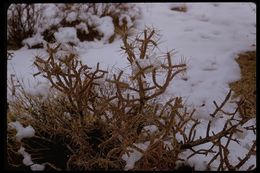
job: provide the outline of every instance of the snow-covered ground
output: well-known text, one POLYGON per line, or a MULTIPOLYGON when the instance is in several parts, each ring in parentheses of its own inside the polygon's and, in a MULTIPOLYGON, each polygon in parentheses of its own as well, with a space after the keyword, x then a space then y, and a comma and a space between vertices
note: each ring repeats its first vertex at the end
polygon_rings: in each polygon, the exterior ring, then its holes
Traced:
MULTIPOLYGON (((187 72, 174 79, 164 94, 161 101, 163 101, 171 97, 180 96, 184 98, 186 105, 194 107, 197 111, 196 115, 202 122, 210 119, 209 114, 214 111, 214 99, 218 104, 224 99, 229 90, 229 83, 240 79, 240 69, 235 60, 237 54, 244 51, 255 50, 256 38, 256 14, 254 10, 257 7, 252 3, 186 3, 187 8, 187 12, 181 12, 169 10, 174 6, 181 4, 173 3, 138 3, 137 6, 141 7, 142 16, 137 22, 135 32, 137 33, 143 30, 145 26, 151 26, 160 31, 161 37, 160 51, 164 53, 169 50, 174 49, 174 53, 173 61, 177 63, 181 61, 181 57, 185 58, 188 67, 187 72)), ((59 30, 56 36, 63 41, 63 34, 72 36, 65 39, 72 39, 77 44, 76 48, 81 59, 85 63, 91 66, 95 67, 98 61, 103 69, 122 69, 126 73, 131 73, 131 69, 127 60, 120 50, 123 41, 117 39, 111 44, 107 44, 104 40, 98 41, 80 43, 75 38, 75 33, 73 33, 73 29, 65 28, 59 30)), ((40 55, 44 56, 46 53, 44 49, 29 49, 25 47, 18 50, 12 51, 14 55, 12 59, 8 61, 8 78, 12 74, 16 74, 20 80, 23 79, 26 90, 32 93, 48 93, 48 85, 47 81, 39 76, 35 78, 32 75, 38 71, 32 64, 35 56, 40 55)), ((247 141, 251 141, 256 138, 254 134, 248 133, 241 141, 241 145, 233 145, 231 156, 235 162, 237 155, 243 157, 248 146, 247 141)), ((201 157, 197 156, 191 158, 188 162, 193 165, 199 170, 204 170, 204 161, 208 161, 208 157, 201 157)), ((216 119, 214 123, 214 128, 220 130, 223 126, 224 120, 216 119)), ((245 169, 252 164, 256 164, 255 158, 251 158, 241 169, 245 169)), ((106 20, 107 31, 110 32, 112 26, 108 24, 110 20, 106 20)), ((224 109, 233 110, 234 105, 230 104, 224 109)), ((205 126, 201 129, 201 134, 205 134, 205 126)), ((106 28, 100 28, 105 32, 106 28)), ((12 99, 9 95, 7 99, 12 99)), ((254 119, 251 123, 255 123, 254 119)), ((185 157, 185 152, 182 156, 185 157)))

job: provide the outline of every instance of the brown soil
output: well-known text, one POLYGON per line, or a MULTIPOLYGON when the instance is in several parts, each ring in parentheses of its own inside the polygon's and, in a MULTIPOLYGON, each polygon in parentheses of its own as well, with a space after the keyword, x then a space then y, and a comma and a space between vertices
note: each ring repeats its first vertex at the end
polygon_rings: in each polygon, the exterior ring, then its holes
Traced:
POLYGON ((184 5, 181 5, 176 7, 172 7, 171 10, 174 11, 183 12, 187 12, 187 7, 184 3, 184 5))

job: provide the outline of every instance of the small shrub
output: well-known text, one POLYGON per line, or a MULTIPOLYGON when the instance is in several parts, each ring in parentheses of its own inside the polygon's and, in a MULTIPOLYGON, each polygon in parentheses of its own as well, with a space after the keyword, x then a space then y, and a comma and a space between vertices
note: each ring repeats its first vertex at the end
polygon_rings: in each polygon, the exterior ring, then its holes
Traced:
POLYGON ((34 64, 36 65, 39 70, 38 74, 43 73, 43 77, 47 78, 50 82, 53 87, 67 96, 72 108, 82 117, 89 112, 90 109, 88 107, 89 102, 95 102, 96 96, 95 89, 98 84, 94 81, 101 78, 108 72, 99 69, 99 64, 97 64, 97 69, 93 72, 89 71, 93 68, 88 67, 87 65, 83 65, 82 63, 75 54, 64 55, 60 58, 57 52, 61 44, 59 44, 55 48, 51 48, 48 44, 47 47, 48 47, 47 52, 49 53, 49 57, 46 61, 39 57, 36 57, 34 64))
POLYGON ((77 37, 78 37, 80 41, 93 41, 96 40, 94 39, 101 40, 102 36, 98 31, 93 28, 89 27, 91 28, 88 28, 88 33, 85 32, 79 29, 77 29, 77 37))
MULTIPOLYGON (((44 10, 50 6, 43 4, 12 4, 8 10, 8 49, 17 49, 23 46, 22 40, 32 37, 36 34, 40 34, 43 36, 43 40, 49 43, 56 43, 55 34, 58 31, 60 27, 73 27, 77 28, 77 36, 80 41, 91 41, 104 39, 102 40, 106 43, 112 43, 116 37, 125 27, 130 28, 134 27, 134 22, 141 14, 139 9, 133 4, 115 3, 86 3, 82 4, 57 4, 53 5, 53 10, 57 12, 51 16, 45 15, 44 10), (104 31, 103 23, 107 23, 111 23, 109 28, 111 32, 104 31), (112 21, 104 21, 106 17, 111 17, 112 21)), ((42 47, 39 43, 36 47, 42 47)))
POLYGON ((40 16, 40 8, 37 6, 33 4, 13 4, 9 6, 7 14, 7 43, 8 49, 17 49, 21 47, 22 47, 22 41, 27 38, 32 37, 36 32, 36 28, 38 20, 40 16))
POLYGON ((43 39, 49 43, 55 43, 56 41, 55 36, 54 38, 54 33, 58 31, 58 26, 54 25, 51 25, 50 28, 46 29, 43 33, 43 39))
MULTIPOLYGON (((129 156, 130 152, 138 152, 142 154, 131 170, 171 170, 178 169, 177 162, 184 162, 180 154, 188 150, 192 153, 186 159, 199 155, 206 155, 211 154, 211 158, 206 165, 209 171, 213 162, 217 161, 217 170, 239 170, 251 156, 255 155, 256 142, 253 140, 253 145, 249 147, 248 152, 243 158, 239 158, 236 164, 231 163, 229 159, 231 141, 239 144, 239 140, 234 137, 236 133, 245 130, 255 131, 255 126, 243 127, 250 119, 237 116, 239 105, 234 112, 227 112, 222 109, 231 98, 231 90, 227 95, 223 102, 218 105, 214 100, 216 108, 209 116, 216 117, 219 113, 227 117, 223 129, 218 132, 212 132, 212 121, 209 120, 204 136, 197 137, 196 133, 200 123, 198 119, 194 118, 195 110, 189 111, 184 105, 181 97, 175 97, 162 104, 157 103, 155 99, 163 94, 175 76, 186 70, 186 64, 174 64, 171 59, 172 55, 168 52, 162 56, 154 54, 159 40, 156 29, 146 28, 143 32, 132 39, 127 33, 123 33, 123 44, 121 48, 126 55, 132 69, 132 75, 124 79, 122 71, 111 76, 104 76, 107 72, 99 68, 99 63, 94 69, 82 64, 74 53, 60 53, 60 44, 54 47, 47 46, 48 58, 44 58, 37 56, 34 63, 40 72, 34 75, 42 75, 49 80, 52 87, 50 96, 42 99, 38 96, 31 96, 20 88, 16 93, 17 100, 9 103, 11 110, 23 124, 29 124, 37 130, 34 138, 23 139, 20 144, 32 155, 32 159, 47 165, 56 170, 125 170, 126 163, 125 159, 129 156), (157 73, 162 73, 166 76, 164 81, 159 83, 157 73), (207 143, 210 148, 195 148, 207 143), (138 146, 138 144, 146 144, 146 148, 138 146), (162 57, 162 61, 158 61, 158 57, 162 57)), ((10 159, 16 148, 11 144, 8 149, 10 159)), ((8 129, 9 144, 16 141, 10 141, 15 135, 8 129)), ((247 170, 252 170, 256 165, 251 165, 247 170)), ((10 165, 15 160, 9 159, 10 165)), ((190 165, 188 168, 194 169, 190 165)))

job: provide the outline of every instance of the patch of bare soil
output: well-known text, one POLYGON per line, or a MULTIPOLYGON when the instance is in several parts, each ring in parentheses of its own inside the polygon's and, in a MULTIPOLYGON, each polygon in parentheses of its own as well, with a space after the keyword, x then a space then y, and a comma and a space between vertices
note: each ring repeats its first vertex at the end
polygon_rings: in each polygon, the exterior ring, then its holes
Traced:
POLYGON ((174 7, 171 8, 172 11, 185 12, 187 12, 187 7, 184 3, 183 5, 181 5, 174 7))

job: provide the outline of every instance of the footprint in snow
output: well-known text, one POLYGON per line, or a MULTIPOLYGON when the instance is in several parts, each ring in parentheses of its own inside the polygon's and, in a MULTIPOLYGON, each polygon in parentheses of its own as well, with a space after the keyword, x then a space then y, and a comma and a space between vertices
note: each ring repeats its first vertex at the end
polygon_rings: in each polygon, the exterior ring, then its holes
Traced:
POLYGON ((220 35, 221 32, 219 31, 212 31, 212 34, 218 36, 216 35, 220 35))
POLYGON ((210 60, 206 61, 204 67, 201 69, 204 71, 212 71, 217 70, 217 64, 215 58, 213 59, 215 60, 210 60))
POLYGON ((209 18, 204 14, 199 16, 196 18, 200 21, 204 22, 208 22, 209 20, 209 18))
POLYGON ((214 39, 213 38, 213 37, 207 34, 202 33, 198 35, 201 37, 199 38, 210 40, 214 39))
POLYGON ((192 32, 194 29, 191 27, 186 27, 185 29, 184 27, 184 32, 192 32))

